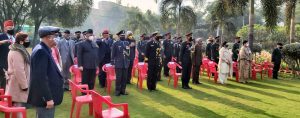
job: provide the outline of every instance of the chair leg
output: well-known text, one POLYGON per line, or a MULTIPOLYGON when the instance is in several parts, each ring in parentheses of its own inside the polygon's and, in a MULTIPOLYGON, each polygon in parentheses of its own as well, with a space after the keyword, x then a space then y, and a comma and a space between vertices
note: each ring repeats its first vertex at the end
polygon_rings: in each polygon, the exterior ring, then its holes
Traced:
POLYGON ((70 118, 72 118, 74 109, 75 103, 74 99, 73 101, 72 99, 72 104, 71 109, 70 118))
POLYGON ((139 85, 140 91, 142 91, 142 87, 144 78, 141 78, 139 85))
POLYGON ((10 118, 10 113, 5 112, 7 113, 5 113, 5 118, 10 118))
POLYGON ((22 113, 23 117, 24 118, 28 117, 27 116, 26 111, 25 109, 22 113))
POLYGON ((83 104, 79 103, 77 104, 76 105, 76 118, 80 118, 80 114, 82 105, 83 104))
POLYGON ((174 78, 174 88, 177 88, 178 82, 178 78, 180 77, 177 76, 175 77, 174 78))
POLYGON ((17 113, 19 112, 12 112, 12 118, 17 118, 17 113))
POLYGON ((111 80, 107 80, 107 88, 106 86, 107 90, 107 93, 110 94, 111 90, 111 80))
POLYGON ((93 114, 93 103, 89 103, 89 115, 92 116, 93 114))

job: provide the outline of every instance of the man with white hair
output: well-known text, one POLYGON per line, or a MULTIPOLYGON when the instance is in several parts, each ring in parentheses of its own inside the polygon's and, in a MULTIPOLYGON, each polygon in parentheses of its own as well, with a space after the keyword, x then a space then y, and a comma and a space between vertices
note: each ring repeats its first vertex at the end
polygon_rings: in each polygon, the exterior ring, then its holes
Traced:
POLYGON ((130 51, 129 59, 130 61, 128 69, 127 80, 127 84, 131 84, 130 82, 131 80, 132 75, 131 77, 131 75, 134 61, 135 57, 136 43, 136 42, 133 36, 133 32, 131 31, 127 31, 126 34, 126 39, 129 43, 130 51))
POLYGON ((202 45, 202 38, 198 38, 197 37, 195 46, 194 51, 193 55, 192 53, 193 70, 193 78, 192 83, 195 84, 202 84, 199 81, 199 75, 200 67, 202 63, 202 52, 203 54, 202 45))

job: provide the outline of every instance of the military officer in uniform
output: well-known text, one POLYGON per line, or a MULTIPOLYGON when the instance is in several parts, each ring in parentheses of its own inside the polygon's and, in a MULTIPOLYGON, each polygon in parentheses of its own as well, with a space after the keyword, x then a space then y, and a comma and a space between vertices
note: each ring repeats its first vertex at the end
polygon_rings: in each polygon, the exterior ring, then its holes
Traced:
POLYGON ((159 78, 159 65, 161 62, 161 55, 160 51, 161 51, 159 39, 160 39, 163 37, 159 35, 158 32, 154 32, 152 35, 152 36, 151 40, 147 43, 146 48, 145 57, 146 55, 146 60, 148 60, 148 70, 147 75, 148 73, 147 83, 147 87, 150 92, 154 90, 156 90, 156 85, 157 81, 159 78))
POLYGON ((185 89, 192 89, 189 85, 190 78, 192 65, 191 55, 192 53, 191 54, 192 47, 193 43, 192 45, 193 40, 192 37, 192 33, 188 33, 187 35, 186 33, 186 41, 182 43, 182 46, 180 51, 180 55, 179 62, 182 66, 182 88, 185 89))
POLYGON ((163 42, 163 57, 164 63, 163 61, 164 65, 163 63, 164 69, 164 74, 167 78, 169 75, 169 70, 168 66, 167 66, 170 61, 171 61, 172 57, 173 45, 173 41, 171 41, 171 33, 169 32, 165 34, 165 40, 163 42))
MULTIPOLYGON (((174 40, 176 41, 173 45, 173 56, 176 60, 178 64, 179 61, 177 60, 179 59, 179 55, 181 47, 182 38, 183 37, 179 36, 174 40)), ((176 70, 179 74, 181 71, 177 66, 176 70)))
POLYGON ((235 42, 232 49, 232 54, 233 52, 232 57, 232 59, 235 63, 237 61, 238 57, 239 50, 240 46, 240 37, 236 37, 235 40, 235 42))
POLYGON ((114 43, 113 44, 111 48, 112 48, 111 57, 111 64, 115 66, 116 80, 115 95, 118 96, 123 95, 127 95, 129 94, 125 91, 126 87, 127 77, 130 60, 129 61, 130 51, 129 42, 125 40, 125 31, 123 30, 117 33, 119 40, 114 43))
POLYGON ((218 37, 215 37, 215 41, 212 46, 212 56, 213 60, 215 63, 219 63, 219 55, 220 43, 219 45, 220 41, 220 36, 216 36, 218 37))
POLYGON ((147 41, 145 40, 146 34, 142 34, 140 37, 140 41, 139 41, 137 46, 138 54, 138 61, 140 62, 144 62, 145 54, 145 52, 147 41))

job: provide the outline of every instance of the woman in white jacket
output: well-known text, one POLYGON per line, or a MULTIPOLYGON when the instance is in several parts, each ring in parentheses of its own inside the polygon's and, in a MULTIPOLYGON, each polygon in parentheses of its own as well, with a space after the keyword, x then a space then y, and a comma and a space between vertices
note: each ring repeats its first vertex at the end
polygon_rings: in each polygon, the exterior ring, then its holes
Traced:
POLYGON ((226 84, 227 79, 229 75, 232 75, 232 60, 231 55, 232 55, 228 48, 227 42, 226 41, 222 43, 222 47, 219 51, 220 56, 219 59, 218 69, 220 70, 218 70, 219 76, 219 80, 221 84, 226 84))

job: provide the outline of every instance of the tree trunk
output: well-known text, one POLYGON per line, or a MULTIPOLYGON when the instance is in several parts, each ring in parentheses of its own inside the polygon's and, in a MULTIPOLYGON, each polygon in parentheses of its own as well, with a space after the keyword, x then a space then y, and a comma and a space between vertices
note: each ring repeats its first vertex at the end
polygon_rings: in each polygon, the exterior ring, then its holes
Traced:
POLYGON ((295 40, 295 9, 293 9, 292 18, 291 16, 290 30, 290 43, 293 43, 295 40))
POLYGON ((249 45, 252 52, 253 47, 254 37, 254 0, 249 0, 250 5, 249 6, 249 45))
POLYGON ((177 23, 177 34, 180 35, 181 35, 180 32, 180 16, 181 12, 180 14, 181 10, 181 4, 178 5, 178 10, 177 23))
POLYGON ((220 36, 220 23, 217 28, 216 36, 220 36))
POLYGON ((221 39, 219 44, 222 44, 223 43, 224 35, 224 25, 222 25, 221 28, 221 34, 220 39, 221 39))

